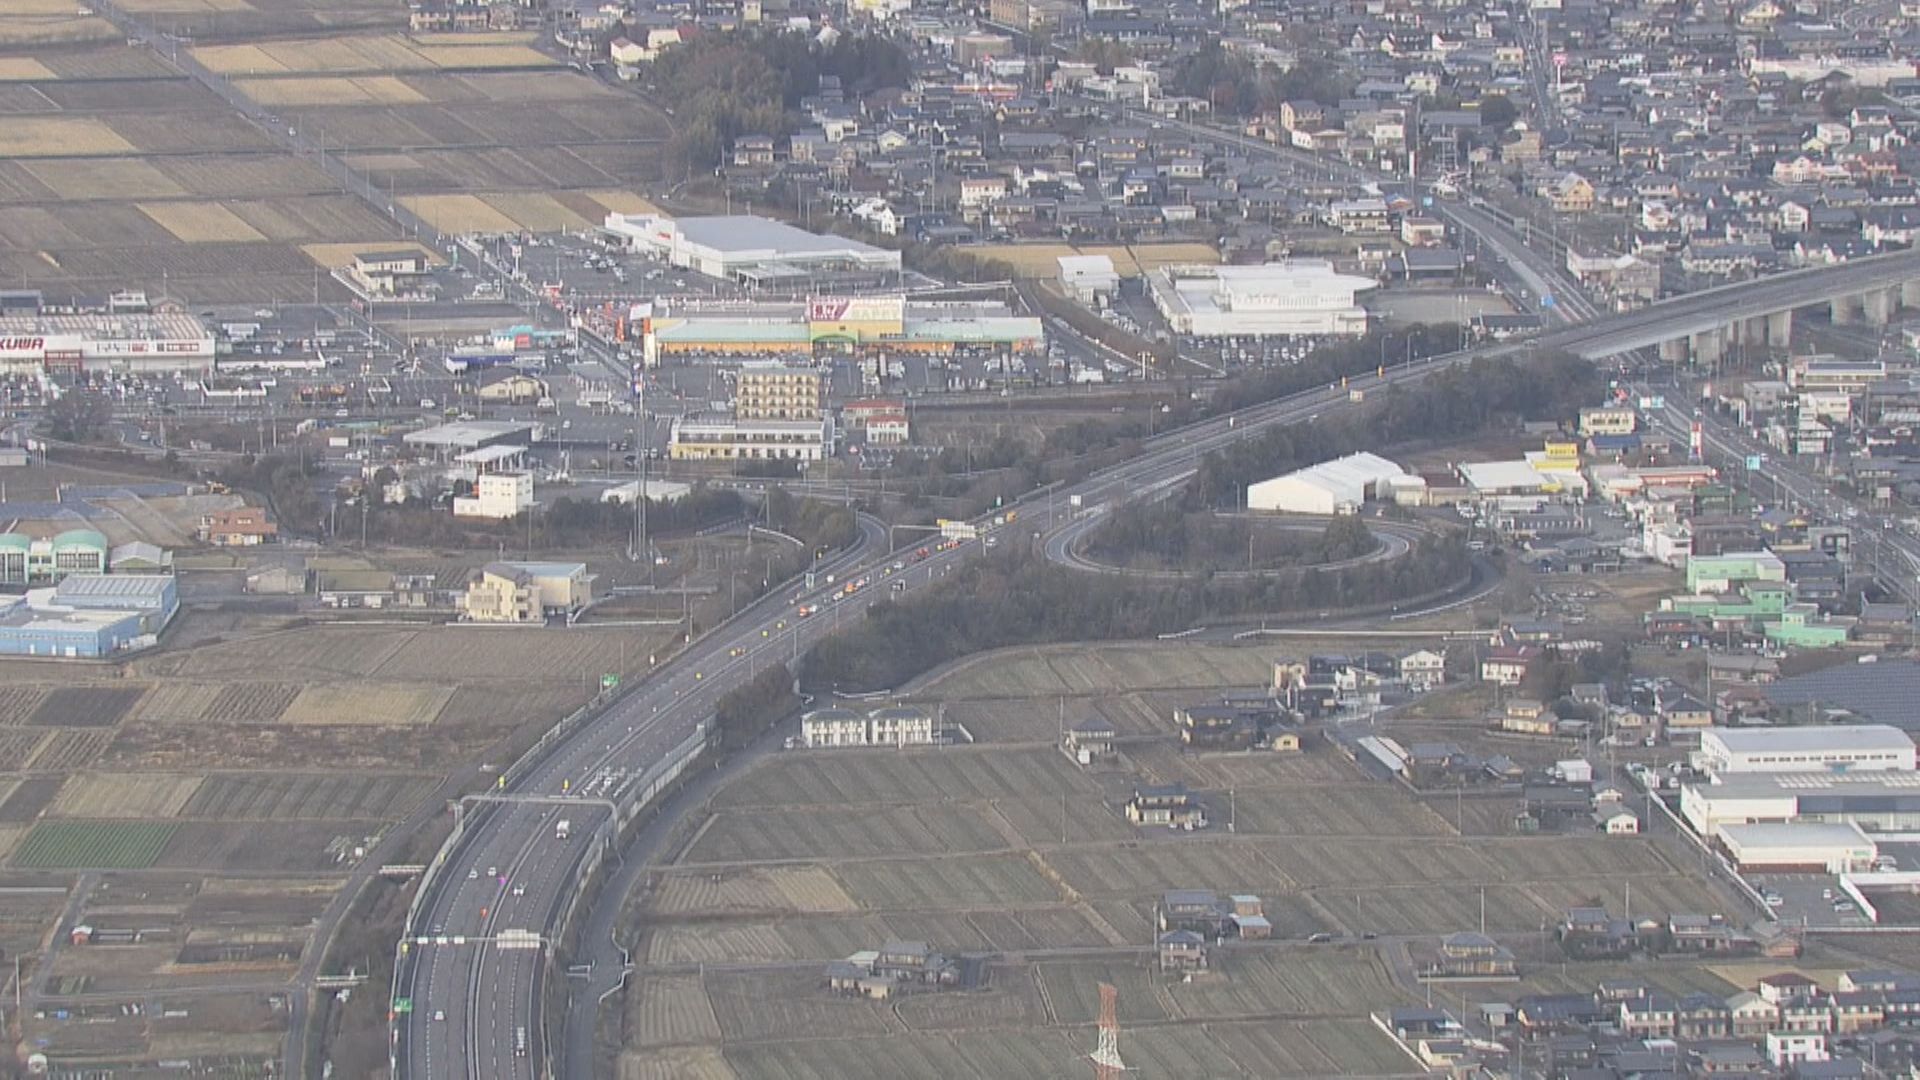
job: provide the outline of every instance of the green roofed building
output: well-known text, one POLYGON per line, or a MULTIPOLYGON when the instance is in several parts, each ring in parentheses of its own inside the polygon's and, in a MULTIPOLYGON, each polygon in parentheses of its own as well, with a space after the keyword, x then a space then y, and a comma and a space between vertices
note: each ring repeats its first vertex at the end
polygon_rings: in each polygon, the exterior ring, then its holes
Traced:
POLYGON ((0 533, 0 585, 20 586, 53 584, 74 573, 107 573, 110 556, 107 538, 98 531, 90 529, 73 529, 61 533, 50 539, 34 538, 18 533, 0 533))

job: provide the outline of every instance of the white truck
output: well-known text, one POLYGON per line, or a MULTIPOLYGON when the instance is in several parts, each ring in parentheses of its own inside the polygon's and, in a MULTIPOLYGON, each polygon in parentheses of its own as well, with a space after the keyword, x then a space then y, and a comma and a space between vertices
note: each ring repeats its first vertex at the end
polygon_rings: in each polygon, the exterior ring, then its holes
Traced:
POLYGON ((570 821, 567 819, 561 819, 556 823, 555 834, 556 840, 564 841, 568 839, 570 831, 570 821))

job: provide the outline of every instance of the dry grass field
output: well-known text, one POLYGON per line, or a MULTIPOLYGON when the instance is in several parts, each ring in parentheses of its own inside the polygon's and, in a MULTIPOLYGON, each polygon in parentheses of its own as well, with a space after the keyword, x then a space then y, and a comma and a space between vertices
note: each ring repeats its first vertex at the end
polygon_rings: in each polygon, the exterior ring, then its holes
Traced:
POLYGON ((658 214, 662 212, 659 206, 647 199, 631 192, 596 190, 582 193, 609 212, 625 214, 658 214))
POLYGON ((9 0, 8 4, 0 9, 0 48, 22 48, 40 46, 68 46, 114 40, 119 34, 111 22, 99 17, 77 17, 74 5, 65 5, 55 14, 18 13, 15 9, 16 5, 38 6, 48 0, 9 0))
POLYGON ((141 211, 160 224, 183 243, 227 243, 260 241, 267 238, 219 202, 172 202, 136 204, 141 211))
POLYGON ((192 51, 195 58, 215 72, 236 78, 280 74, 378 74, 435 70, 446 67, 514 69, 555 67, 557 63, 529 46, 527 37, 516 35, 491 36, 483 42, 459 38, 414 38, 400 34, 338 37, 324 40, 274 41, 251 44, 197 46, 192 51))
POLYGON ((501 233, 519 231, 519 222, 475 195, 456 194, 402 197, 399 202, 441 231, 459 233, 501 233))
POLYGON ((0 82, 49 80, 57 77, 52 70, 38 60, 31 57, 9 56, 0 58, 0 82))
POLYGON ((453 696, 454 687, 423 687, 384 685, 310 685, 301 691, 279 718, 279 723, 295 725, 413 726, 430 724, 453 696))
POLYGON ((547 233, 584 230, 598 226, 605 219, 591 221, 551 196, 538 193, 496 194, 482 197, 487 204, 516 223, 522 230, 535 233, 547 233))
POLYGON ((48 812, 60 817, 154 819, 175 817, 193 797, 205 779, 197 775, 90 773, 75 777, 64 786, 48 812))
POLYGON ((237 80, 236 84, 252 100, 260 104, 278 107, 397 105, 424 103, 431 99, 393 75, 358 77, 280 77, 237 80))
POLYGON ((154 164, 138 159, 127 158, 83 161, 67 160, 34 161, 24 165, 33 177, 66 200, 122 200, 170 198, 188 194, 187 189, 154 164))
POLYGON ((9 158, 61 157, 80 156, 88 157, 132 154, 136 147, 104 122, 96 119, 49 116, 11 117, 0 129, 0 157, 9 158))
POLYGON ((673 874, 662 877, 645 898, 650 909, 664 915, 737 915, 786 912, 813 913, 849 913, 859 910, 853 899, 824 867, 776 868, 730 870, 723 873, 673 874))

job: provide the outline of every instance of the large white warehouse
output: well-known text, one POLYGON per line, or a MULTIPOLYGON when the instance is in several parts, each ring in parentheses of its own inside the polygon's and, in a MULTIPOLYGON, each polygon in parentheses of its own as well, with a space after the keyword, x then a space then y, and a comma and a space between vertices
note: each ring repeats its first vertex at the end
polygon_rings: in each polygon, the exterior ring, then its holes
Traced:
POLYGON ((1720 835, 1721 843, 1742 873, 1848 873, 1870 869, 1877 854, 1877 845, 1854 824, 1765 823, 1725 826, 1720 835))
POLYGON ((1384 492, 1381 486, 1405 475, 1398 465, 1368 452, 1359 452, 1251 485, 1247 489, 1248 509, 1294 513, 1327 515, 1356 512, 1366 500, 1384 492))
POLYGON ((674 265, 716 278, 766 286, 805 282, 810 274, 865 272, 897 275, 901 269, 901 254, 843 237, 816 234, 770 219, 749 215, 673 218, 662 215, 608 213, 603 230, 625 241, 632 249, 674 265))
POLYGON ((1207 337, 1310 336, 1362 336, 1367 330, 1367 312, 1355 302, 1356 293, 1378 286, 1372 278, 1337 273, 1327 260, 1306 259, 1253 266, 1167 266, 1148 277, 1154 303, 1176 333, 1207 337))
POLYGON ((1702 837, 1717 838, 1723 828, 1734 825, 1790 821, 1833 824, 1852 823, 1870 831, 1905 832, 1920 831, 1920 773, 1883 770, 1857 773, 1771 773, 1726 775, 1710 783, 1687 784, 1681 789, 1681 813, 1702 837))
POLYGON ((1916 752, 1913 740, 1898 728, 1881 724, 1857 724, 1753 729, 1711 728, 1702 731, 1700 748, 1695 757, 1695 766, 1713 774, 1873 771, 1894 770, 1911 772, 1916 770, 1916 752))

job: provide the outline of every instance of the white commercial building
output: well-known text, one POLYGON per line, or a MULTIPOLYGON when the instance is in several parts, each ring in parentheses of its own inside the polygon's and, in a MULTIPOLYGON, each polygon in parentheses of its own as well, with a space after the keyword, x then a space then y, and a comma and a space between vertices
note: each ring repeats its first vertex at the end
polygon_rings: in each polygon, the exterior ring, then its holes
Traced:
POLYGON ((826 418, 815 420, 745 420, 728 417, 707 417, 688 415, 672 420, 668 455, 675 461, 763 461, 786 460, 806 462, 823 460, 831 438, 831 420, 826 418))
POLYGON ((843 237, 811 233, 775 220, 750 215, 674 218, 663 215, 608 213, 603 228, 638 252, 676 266, 719 279, 765 285, 794 282, 816 273, 870 272, 897 275, 901 269, 901 254, 843 237))
POLYGON ((1076 255, 1058 257, 1061 284, 1068 294, 1081 303, 1093 306, 1111 299, 1119 290, 1120 278, 1110 257, 1105 255, 1076 255))
POLYGON ((1247 506, 1251 510, 1327 515, 1356 512, 1366 501, 1383 492, 1383 486, 1404 475, 1403 470, 1392 462, 1367 452, 1359 452, 1247 486, 1247 506))
POLYGON ((1694 755, 1695 766, 1715 776, 1748 773, 1858 772, 1891 770, 1912 772, 1916 770, 1916 749, 1913 740, 1900 729, 1884 724, 1859 724, 1743 729, 1716 727, 1702 730, 1700 748, 1694 755))
POLYGON ((52 373, 184 371, 210 375, 214 367, 215 337, 199 319, 183 313, 92 313, 88 314, 47 314, 0 317, 0 374, 26 374, 44 370, 52 373))
MULTIPOLYGON (((691 493, 692 487, 687 483, 649 478, 644 485, 645 499, 656 502, 676 502, 691 493)), ((610 487, 602 491, 601 502, 631 505, 642 490, 642 481, 636 480, 610 487)))
POLYGON ((940 740, 937 719, 925 709, 909 706, 879 708, 864 715, 852 709, 832 707, 815 710, 802 717, 802 741, 809 748, 885 746, 889 747, 934 745, 940 740))
POLYGON ((1149 276, 1149 288, 1155 305, 1177 334, 1211 337, 1310 336, 1361 336, 1367 331, 1367 313, 1356 301, 1356 293, 1378 286, 1372 278, 1337 273, 1327 260, 1306 259, 1253 266, 1182 265, 1165 267, 1149 276))
POLYGON ((543 427, 536 422, 475 420, 449 423, 407 433, 401 439, 408 448, 429 451, 443 458, 450 458, 486 447, 511 443, 522 447, 531 442, 539 441, 543 433, 543 427))
POLYGON ((474 497, 456 497, 453 502, 453 514, 457 517, 473 517, 495 519, 510 519, 533 507, 533 475, 528 471, 491 473, 482 475, 477 479, 474 497))
POLYGON ((1709 782, 1687 784, 1681 789, 1681 813, 1701 836, 1715 839, 1729 825, 1775 822, 1853 823, 1870 832, 1920 832, 1920 772, 1882 770, 1852 773, 1758 773, 1725 775, 1709 782))
POLYGON ((1741 873, 1849 873, 1870 869, 1878 852, 1875 844, 1855 824, 1763 823, 1724 826, 1719 839, 1741 873))

